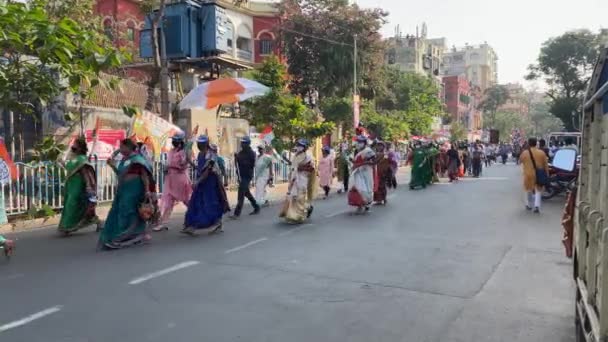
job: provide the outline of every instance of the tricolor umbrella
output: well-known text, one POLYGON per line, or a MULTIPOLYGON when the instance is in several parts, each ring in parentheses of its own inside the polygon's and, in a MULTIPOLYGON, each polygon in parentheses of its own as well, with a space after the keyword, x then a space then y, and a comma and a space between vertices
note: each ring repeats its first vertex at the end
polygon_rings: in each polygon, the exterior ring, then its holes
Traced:
POLYGON ((180 109, 199 108, 211 109, 219 105, 226 104, 230 104, 246 100, 250 98, 266 94, 271 89, 255 81, 242 78, 225 78, 204 83, 193 89, 180 103, 180 109))

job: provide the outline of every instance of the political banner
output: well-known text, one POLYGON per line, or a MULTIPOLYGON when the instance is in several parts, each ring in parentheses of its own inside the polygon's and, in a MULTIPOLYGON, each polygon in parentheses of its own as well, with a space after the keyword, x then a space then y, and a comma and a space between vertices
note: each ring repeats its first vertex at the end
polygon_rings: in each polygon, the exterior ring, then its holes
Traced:
POLYGON ((171 137, 179 132, 183 132, 179 127, 151 112, 147 111, 137 112, 133 118, 133 122, 129 136, 138 142, 144 143, 149 151, 153 154, 155 158, 159 158, 161 154, 170 151, 171 147, 171 137))

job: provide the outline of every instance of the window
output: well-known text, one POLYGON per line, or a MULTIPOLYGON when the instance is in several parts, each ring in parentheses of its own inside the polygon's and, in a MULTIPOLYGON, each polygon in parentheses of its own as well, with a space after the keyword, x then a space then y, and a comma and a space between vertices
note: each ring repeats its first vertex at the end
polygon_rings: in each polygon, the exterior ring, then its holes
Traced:
POLYGON ((126 32, 127 38, 128 41, 133 42, 135 39, 135 35, 134 28, 130 27, 128 27, 126 32))
POLYGON ((134 42, 135 40, 135 24, 133 21, 130 21, 127 23, 126 38, 129 42, 134 42))
POLYGON ((260 55, 268 55, 272 54, 273 50, 273 41, 269 38, 271 37, 263 37, 260 41, 260 55))
POLYGON ((232 39, 227 39, 227 45, 230 49, 231 47, 232 49, 233 43, 232 39))

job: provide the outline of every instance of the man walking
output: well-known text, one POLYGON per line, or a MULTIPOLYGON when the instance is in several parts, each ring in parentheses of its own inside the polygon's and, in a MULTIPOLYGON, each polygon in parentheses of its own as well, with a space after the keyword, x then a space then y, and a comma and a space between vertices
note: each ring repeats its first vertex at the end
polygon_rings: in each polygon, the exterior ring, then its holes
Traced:
POLYGON ((534 210, 535 213, 540 213, 541 201, 541 195, 543 188, 543 184, 539 184, 541 180, 537 178, 537 170, 543 170, 547 176, 549 174, 548 159, 544 151, 537 148, 537 138, 530 138, 528 141, 528 148, 521 151, 520 159, 518 160, 522 163, 524 190, 525 188, 527 198, 526 209, 529 210, 534 210))
POLYGON ((255 192, 256 201, 262 206, 268 206, 269 202, 266 196, 267 194, 267 186, 273 182, 273 160, 272 153, 273 151, 271 146, 265 146, 260 145, 258 148, 259 154, 256 161, 255 168, 255 192))
POLYGON ((240 216, 243 206, 245 197, 249 200, 254 210, 250 215, 255 215, 260 213, 260 207, 251 192, 249 187, 253 178, 255 164, 256 162, 256 155, 251 146, 251 141, 250 137, 246 136, 241 139, 241 150, 235 156, 235 161, 238 174, 238 201, 234 213, 231 218, 236 219, 240 216))

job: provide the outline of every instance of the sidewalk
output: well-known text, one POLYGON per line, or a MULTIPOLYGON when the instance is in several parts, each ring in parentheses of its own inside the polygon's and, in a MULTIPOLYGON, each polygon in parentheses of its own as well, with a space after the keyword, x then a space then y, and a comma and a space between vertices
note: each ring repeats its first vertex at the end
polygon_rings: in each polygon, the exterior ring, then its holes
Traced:
MULTIPOLYGON (((0 226, 0 234, 3 234, 56 227, 60 219, 60 214, 51 217, 13 222, 6 224, 0 226)), ((283 200, 287 191, 287 183, 282 183, 267 189, 267 198, 272 205, 283 200)), ((97 216, 103 221, 107 216, 111 207, 111 203, 105 203, 97 207, 97 216)), ((397 177, 399 183, 404 184, 406 175, 409 175, 409 167, 401 167, 398 172, 397 177)), ((228 202, 233 210, 237 202, 237 191, 227 191, 228 202)), ((186 208, 182 204, 175 207, 172 215, 181 215, 185 214, 186 208)), ((335 195, 337 190, 341 184, 334 180, 331 193, 335 195)), ((319 189, 318 200, 322 195, 322 190, 319 189)), ((249 202, 245 199, 245 207, 249 207, 249 202)), ((255 191, 252 187, 252 193, 255 191)))

